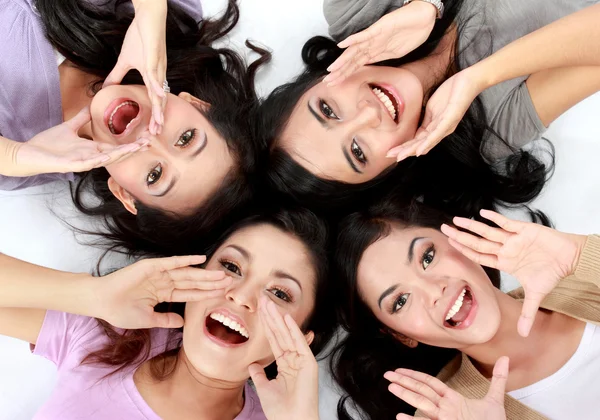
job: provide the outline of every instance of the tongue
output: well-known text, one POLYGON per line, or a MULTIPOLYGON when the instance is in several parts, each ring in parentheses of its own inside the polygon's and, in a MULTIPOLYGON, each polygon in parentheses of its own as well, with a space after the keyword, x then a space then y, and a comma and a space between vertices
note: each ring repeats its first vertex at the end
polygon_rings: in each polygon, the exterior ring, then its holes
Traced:
POLYGON ((138 115, 139 111, 139 107, 132 104, 126 104, 117 109, 112 119, 113 127, 115 134, 120 134, 124 132, 128 124, 138 115))
POLYGON ((464 296, 463 301, 461 308, 451 319, 455 324, 462 322, 466 319, 471 309, 472 305, 472 301, 470 293, 467 291, 464 296))

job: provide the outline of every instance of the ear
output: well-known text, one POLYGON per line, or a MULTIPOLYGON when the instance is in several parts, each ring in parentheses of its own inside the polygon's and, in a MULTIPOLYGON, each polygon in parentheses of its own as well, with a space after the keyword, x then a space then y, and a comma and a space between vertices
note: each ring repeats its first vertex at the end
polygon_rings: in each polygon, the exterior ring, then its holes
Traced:
POLYGON ((133 197, 122 187, 111 177, 108 180, 108 185, 109 189, 112 193, 123 205, 126 209, 128 211, 134 215, 137 215, 137 210, 135 206, 135 201, 133 197))
POLYGON ((385 328, 381 328, 381 332, 385 334, 391 335, 392 337, 406 346, 410 348, 416 348, 418 345, 418 341, 408 337, 403 334, 399 333, 386 327, 385 328))
POLYGON ((313 331, 310 331, 305 334, 305 338, 308 345, 310 346, 314 340, 314 338, 315 336, 313 331))
POLYGON ((206 111, 211 107, 210 103, 203 101, 187 92, 181 92, 178 96, 196 107, 204 111, 206 111))

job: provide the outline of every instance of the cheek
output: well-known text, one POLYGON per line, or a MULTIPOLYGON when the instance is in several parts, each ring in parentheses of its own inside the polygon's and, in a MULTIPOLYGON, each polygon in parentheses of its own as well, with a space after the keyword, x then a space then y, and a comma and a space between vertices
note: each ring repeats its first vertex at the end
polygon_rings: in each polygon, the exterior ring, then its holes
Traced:
POLYGON ((122 187, 132 195, 139 198, 145 194, 144 190, 145 186, 143 182, 146 172, 150 171, 138 157, 133 156, 123 161, 106 167, 106 168, 112 178, 122 187))

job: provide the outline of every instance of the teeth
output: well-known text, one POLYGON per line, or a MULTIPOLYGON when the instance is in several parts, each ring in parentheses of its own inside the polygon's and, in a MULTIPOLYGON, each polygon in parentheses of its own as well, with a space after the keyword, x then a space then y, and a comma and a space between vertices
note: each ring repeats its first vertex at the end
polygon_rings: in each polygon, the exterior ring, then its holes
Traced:
POLYGON ((383 104, 385 106, 392 117, 395 120, 397 112, 392 102, 389 98, 381 89, 374 87, 372 90, 378 98, 383 104))
POLYGON ((231 329, 240 333, 244 338, 249 338, 248 331, 237 322, 221 314, 215 313, 210 314, 210 318, 215 320, 221 323, 227 327, 231 329))
POLYGON ((445 320, 447 321, 453 317, 461 308, 463 303, 465 292, 466 294, 466 289, 464 289, 457 299, 452 307, 448 313, 445 320))
MULTIPOLYGON (((136 102, 130 101, 125 101, 114 109, 109 118, 108 124, 110 131, 115 135, 114 131, 113 118, 117 111, 117 110, 126 105, 131 105, 139 108, 139 106, 136 102)), ((126 128, 126 130, 129 126, 135 119, 128 123, 126 128)))

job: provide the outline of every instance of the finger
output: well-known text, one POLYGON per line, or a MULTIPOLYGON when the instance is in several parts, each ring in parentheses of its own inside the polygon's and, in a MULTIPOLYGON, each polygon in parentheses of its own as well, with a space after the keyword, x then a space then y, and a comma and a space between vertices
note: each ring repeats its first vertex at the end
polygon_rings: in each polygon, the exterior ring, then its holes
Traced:
POLYGON ((457 229, 446 224, 441 225, 441 231, 448 237, 464 246, 465 246, 478 253, 497 255, 502 247, 502 245, 496 242, 493 242, 483 238, 477 237, 469 233, 460 231, 457 229))
POLYGON ((494 401, 503 406, 505 397, 506 387, 509 371, 509 357, 504 356, 499 358, 494 366, 493 375, 488 393, 486 394, 486 398, 494 401))
POLYGON ((112 85, 116 85, 121 83, 124 77, 130 69, 130 67, 123 64, 120 56, 117 63, 113 69, 106 78, 103 84, 102 88, 112 85))
POLYGON ((302 355, 309 355, 313 356, 312 350, 310 348, 306 338, 290 314, 285 314, 284 321, 287 326, 291 336, 294 343, 295 348, 298 353, 302 355))
POLYGON ((201 264, 206 261, 206 255, 188 255, 186 256, 178 256, 163 258, 150 259, 142 260, 148 262, 152 264, 155 269, 162 271, 168 271, 188 266, 201 264))
POLYGON ((545 295, 538 292, 534 292, 525 288, 525 296, 523 302, 522 311, 517 326, 519 335, 526 337, 528 336, 534 323, 539 307, 545 296, 545 295))
POLYGON ((386 372, 384 375, 385 379, 402 387, 423 396, 434 403, 437 406, 442 397, 430 387, 425 383, 404 375, 402 375, 396 372, 386 372))
POLYGON ((264 326, 265 334, 275 358, 277 360, 283 355, 283 351, 280 346, 278 341, 273 331, 267 315, 264 309, 264 304, 262 298, 259 307, 259 317, 264 326))
POLYGON ((225 271, 221 270, 206 270, 206 269, 189 266, 180 267, 166 271, 174 282, 178 285, 188 281, 194 283, 200 284, 200 282, 212 282, 223 279, 228 277, 225 271))
POLYGON ((348 77, 365 64, 369 63, 368 56, 364 51, 357 51, 355 54, 353 51, 349 62, 345 64, 342 68, 326 76, 323 81, 327 84, 328 87, 332 87, 341 83, 348 77))
POLYGON ((425 373, 413 370, 400 368, 401 369, 396 369, 396 373, 398 373, 402 375, 422 382, 426 384, 440 396, 444 396, 450 388, 439 379, 425 373))
POLYGON ((526 224, 522 222, 510 219, 496 212, 490 210, 482 209, 480 211, 480 215, 485 218, 493 222, 500 227, 505 230, 509 232, 515 233, 519 233, 522 231, 526 224))
POLYGON ((493 228, 483 223, 470 219, 462 217, 454 217, 453 221, 455 225, 468 230, 481 236, 491 241, 498 243, 504 243, 512 236, 505 231, 497 228, 493 228))
POLYGON ((174 281, 173 285, 173 289, 182 290, 200 290, 204 291, 219 290, 225 289, 231 285, 234 280, 230 277, 226 277, 216 280, 194 280, 187 278, 176 281, 174 281))
POLYGON ((183 327, 184 323, 183 318, 179 315, 171 312, 165 313, 151 312, 151 325, 147 328, 178 328, 183 327))
POLYGON ((415 139, 414 143, 412 143, 398 154, 396 157, 396 161, 399 162, 406 159, 407 158, 412 156, 416 156, 416 151, 420 143, 420 141, 415 139))
POLYGON ((256 363, 252 363, 248 368, 249 373, 253 383, 259 392, 265 386, 270 382, 266 375, 265 371, 264 371, 263 367, 256 363))
POLYGON ((226 289, 210 290, 208 291, 206 290, 188 289, 182 290, 177 289, 173 290, 168 301, 173 302, 189 302, 202 301, 219 297, 224 295, 226 289))
POLYGON ((473 261, 480 265, 486 266, 492 268, 498 268, 498 260, 497 256, 493 255, 485 254, 481 254, 463 245, 456 241, 451 238, 448 239, 449 244, 460 252, 468 258, 473 261))
POLYGON ((91 121, 91 116, 89 106, 87 106, 82 109, 73 117, 64 123, 69 127, 69 128, 76 132, 84 125, 91 121))
POLYGON ((339 43, 337 44, 338 48, 344 49, 356 44, 361 43, 368 40, 373 35, 371 30, 368 28, 355 34, 351 35, 339 43))
POLYGON ((263 308, 268 321, 274 335, 278 341, 279 346, 284 352, 288 351, 292 351, 295 349, 294 342, 281 314, 278 310, 273 302, 269 301, 263 308))
POLYGON ((422 417, 414 417, 407 414, 399 413, 396 417, 397 420, 429 420, 429 419, 422 417))
POLYGON ((395 157, 400 153, 405 150, 413 146, 417 143, 418 140, 414 139, 410 140, 409 140, 402 144, 398 146, 396 146, 390 149, 387 154, 386 157, 395 157))
POLYGON ((104 166, 108 166, 119 162, 130 156, 132 154, 140 150, 142 146, 138 143, 131 143, 123 145, 116 148, 111 151, 105 154, 111 158, 102 165, 104 166))
POLYGON ((334 73, 343 68, 352 58, 358 51, 356 48, 349 48, 340 55, 326 70, 330 73, 334 73))
POLYGON ((452 126, 454 123, 453 119, 449 118, 441 119, 433 131, 432 129, 419 147, 416 152, 416 156, 421 156, 419 155, 425 154, 438 144, 444 138, 453 132, 455 130, 452 126))
POLYGON ((431 418, 437 418, 439 412, 439 408, 431 401, 424 397, 424 396, 407 389, 397 384, 393 383, 388 386, 388 390, 397 397, 414 407, 423 412, 427 416, 431 418))
POLYGON ((102 154, 77 162, 71 162, 70 167, 72 172, 83 172, 88 171, 92 169, 104 166, 109 162, 111 158, 109 156, 102 154))

